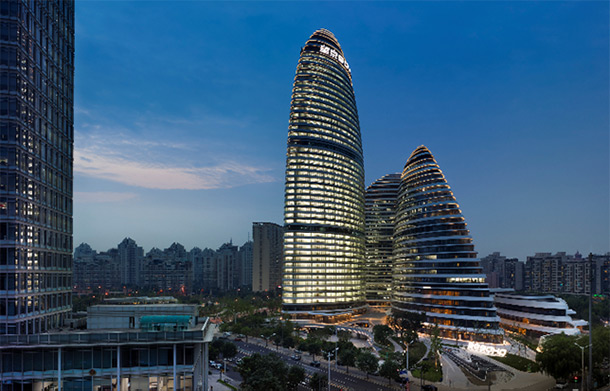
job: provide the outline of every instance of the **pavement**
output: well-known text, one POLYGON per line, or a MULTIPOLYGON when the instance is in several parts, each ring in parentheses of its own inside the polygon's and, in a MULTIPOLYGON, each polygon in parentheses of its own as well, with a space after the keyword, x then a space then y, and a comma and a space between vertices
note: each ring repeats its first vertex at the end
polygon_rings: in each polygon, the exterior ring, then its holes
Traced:
MULTIPOLYGON (((220 372, 216 370, 212 370, 212 373, 209 377, 209 387, 210 385, 209 391, 231 391, 231 389, 223 384, 219 382, 220 376, 220 372)), ((228 383, 233 385, 239 388, 239 383, 229 378, 225 375, 223 375, 223 380, 227 381, 228 383)))

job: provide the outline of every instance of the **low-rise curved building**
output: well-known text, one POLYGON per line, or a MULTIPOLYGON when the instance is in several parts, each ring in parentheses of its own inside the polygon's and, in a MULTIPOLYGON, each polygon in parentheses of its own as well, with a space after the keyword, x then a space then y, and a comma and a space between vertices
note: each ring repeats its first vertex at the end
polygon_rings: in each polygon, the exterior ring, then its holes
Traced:
POLYGON ((430 151, 424 146, 420 146, 410 156, 402 173, 397 205, 394 241, 394 268, 392 309, 395 316, 399 317, 406 312, 417 312, 426 314, 425 327, 438 326, 442 337, 495 343, 502 341, 503 335, 490 292, 483 273, 463 216, 449 185, 430 151))
POLYGON ((575 311, 571 310, 565 301, 552 295, 521 295, 509 292, 497 292, 494 300, 500 320, 501 327, 508 331, 536 338, 549 334, 579 335, 583 327, 587 326, 587 321, 574 319, 575 311))

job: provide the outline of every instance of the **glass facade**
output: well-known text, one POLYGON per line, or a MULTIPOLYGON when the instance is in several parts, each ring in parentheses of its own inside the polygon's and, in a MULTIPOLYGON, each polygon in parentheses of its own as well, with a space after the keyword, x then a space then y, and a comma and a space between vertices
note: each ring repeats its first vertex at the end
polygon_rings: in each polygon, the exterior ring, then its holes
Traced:
POLYGON ((571 315, 576 315, 575 311, 571 310, 563 299, 548 295, 537 296, 533 295, 521 295, 510 292, 496 292, 494 300, 500 319, 500 326, 507 331, 521 334, 538 339, 542 335, 563 333, 567 335, 579 335, 582 331, 578 328, 586 325, 586 321, 573 319, 571 315))
POLYGON ((37 1, 3 0, 0 4, 0 334, 27 334, 36 333, 59 326, 71 305, 73 155, 74 3, 70 1, 37 1))
POLYGON ((55 333, 51 334, 11 336, 20 338, 0 338, 0 378, 3 391, 25 391, 48 390, 77 391, 145 390, 172 391, 177 389, 199 391, 207 390, 208 353, 207 346, 212 337, 206 337, 203 329, 173 332, 133 332, 127 331, 55 333))
POLYGON ((443 174, 430 151, 421 145, 410 156, 403 170, 397 204, 394 250, 395 261, 394 266, 392 309, 396 316, 406 312, 426 313, 426 328, 438 324, 442 337, 490 342, 502 342, 502 334, 493 301, 464 219, 458 204, 443 174))
POLYGON ((393 253, 393 239, 396 201, 401 178, 400 174, 388 174, 377 180, 367 188, 365 195, 365 213, 366 265, 365 282, 366 300, 369 305, 389 305, 391 300, 393 253))
POLYGON ((285 259, 283 285, 283 311, 296 317, 327 316, 346 316, 364 308, 363 272, 364 252, 364 166, 359 122, 349 66, 338 42, 331 32, 323 29, 315 32, 302 49, 296 72, 292 96, 288 136, 285 191, 285 232, 284 239, 285 259))

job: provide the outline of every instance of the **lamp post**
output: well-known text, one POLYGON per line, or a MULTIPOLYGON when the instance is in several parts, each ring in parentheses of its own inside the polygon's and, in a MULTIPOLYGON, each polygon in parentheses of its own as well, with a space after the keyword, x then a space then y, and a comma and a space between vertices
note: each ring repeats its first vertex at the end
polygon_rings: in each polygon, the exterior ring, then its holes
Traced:
MULTIPOLYGON (((331 356, 332 350, 330 350, 327 352, 328 364, 328 391, 331 391, 331 364, 330 359, 331 361, 331 356)), ((335 355, 337 355, 338 350, 338 346, 336 349, 335 347, 335 355)))
POLYGON ((409 343, 407 342, 405 343, 406 349, 405 348, 406 364, 406 372, 408 378, 409 366, 409 343))
POLYGON ((582 371, 581 386, 581 390, 584 391, 585 368, 584 363, 584 349, 590 347, 591 345, 586 346, 582 346, 575 342, 573 343, 581 349, 581 359, 582 371))
POLYGON ((332 390, 331 389, 331 362, 330 364, 331 351, 328 351, 327 356, 328 354, 328 391, 332 390))
POLYGON ((335 360, 335 369, 338 370, 338 357, 337 353, 338 349, 338 329, 335 325, 335 335, 336 339, 335 344, 335 351, 336 355, 335 360))

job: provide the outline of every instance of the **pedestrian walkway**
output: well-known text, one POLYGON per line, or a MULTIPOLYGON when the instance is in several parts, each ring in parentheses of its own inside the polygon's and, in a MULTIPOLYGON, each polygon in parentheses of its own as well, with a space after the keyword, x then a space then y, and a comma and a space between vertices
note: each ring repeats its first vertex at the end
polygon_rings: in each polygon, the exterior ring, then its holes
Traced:
MULTIPOLYGON (((220 378, 220 372, 214 370, 210 376, 209 374, 209 391, 231 391, 231 389, 225 385, 219 382, 220 378)), ((223 375, 223 380, 227 381, 227 383, 239 388, 235 381, 232 380, 225 375, 223 375)))

